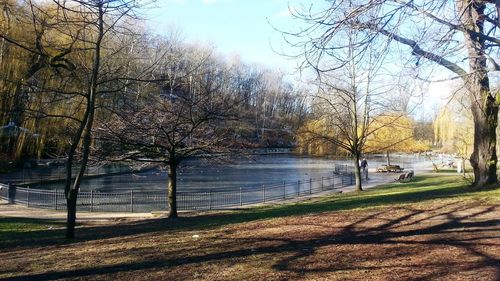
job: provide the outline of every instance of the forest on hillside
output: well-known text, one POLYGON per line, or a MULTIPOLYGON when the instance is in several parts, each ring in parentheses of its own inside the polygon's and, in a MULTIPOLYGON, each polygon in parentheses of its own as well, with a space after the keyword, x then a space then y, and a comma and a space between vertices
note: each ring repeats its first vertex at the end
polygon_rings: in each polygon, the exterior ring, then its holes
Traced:
MULTIPOLYGON (((160 139, 176 142, 181 146, 204 153, 232 148, 295 147, 297 152, 318 155, 336 155, 346 153, 334 142, 324 143, 305 137, 307 129, 322 118, 319 113, 326 109, 313 100, 319 91, 313 83, 307 85, 294 83, 282 72, 221 55, 215 48, 182 40, 179 31, 161 36, 145 28, 135 11, 143 7, 134 2, 112 1, 107 7, 99 6, 100 1, 83 4, 79 2, 39 2, 9 0, 3 3, 0 49, 0 126, 0 159, 3 164, 21 165, 32 159, 68 157, 71 153, 77 158, 86 153, 83 142, 85 131, 92 131, 87 140, 89 156, 97 159, 121 157, 109 147, 120 148, 118 153, 123 154, 138 145, 153 144, 160 139)), ((396 126, 404 131, 406 143, 425 125, 414 121, 405 110, 407 104, 397 110, 397 115, 406 118, 396 126)), ((330 130, 333 138, 347 140, 346 132, 330 130)), ((426 146, 412 144, 407 151, 426 150, 426 146)), ((430 135, 421 137, 425 143, 430 143, 430 135)), ((147 157, 156 157, 152 148, 147 157)), ((332 88, 330 93, 335 94, 339 90, 332 88)), ((370 152, 378 152, 374 145, 370 152)), ((379 145, 379 152, 385 149, 379 145)))
MULTIPOLYGON (((133 2, 115 2, 103 9, 90 1, 86 6, 77 2, 65 4, 42 2, 36 5, 29 1, 11 1, 3 2, 0 49, 0 92, 1 160, 22 162, 32 158, 66 157, 74 139, 88 122, 89 101, 92 107, 93 117, 92 153, 106 150, 105 144, 111 141, 109 135, 100 134, 121 120, 134 120, 136 124, 122 124, 125 131, 133 127, 155 125, 151 118, 169 115, 163 122, 176 123, 171 132, 179 129, 188 134, 195 127, 208 136, 211 129, 217 128, 221 140, 217 145, 236 147, 289 147, 293 145, 294 133, 301 125, 307 114, 306 92, 288 81, 283 73, 257 65, 246 64, 237 59, 227 58, 217 53, 215 48, 183 41, 178 33, 160 36, 142 27, 141 20, 130 10, 139 9, 133 2)), ((202 143, 203 133, 198 133, 195 137, 202 143)))

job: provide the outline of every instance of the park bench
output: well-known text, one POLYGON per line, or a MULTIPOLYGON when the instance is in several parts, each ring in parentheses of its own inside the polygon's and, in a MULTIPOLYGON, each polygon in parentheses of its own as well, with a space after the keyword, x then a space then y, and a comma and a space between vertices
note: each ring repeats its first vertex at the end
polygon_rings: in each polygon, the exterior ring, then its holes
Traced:
POLYGON ((411 181, 414 175, 414 173, 415 172, 411 171, 410 172, 402 174, 396 179, 394 180, 396 181, 402 183, 411 181))
POLYGON ((405 169, 397 165, 380 165, 382 166, 377 167, 376 171, 379 172, 401 172, 405 169))

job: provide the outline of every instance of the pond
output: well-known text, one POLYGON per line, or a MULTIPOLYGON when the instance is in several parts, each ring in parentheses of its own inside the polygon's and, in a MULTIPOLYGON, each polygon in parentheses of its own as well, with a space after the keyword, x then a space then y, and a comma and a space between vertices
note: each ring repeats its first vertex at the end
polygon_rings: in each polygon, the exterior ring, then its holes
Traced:
MULTIPOLYGON (((188 161, 179 168, 178 179, 178 191, 210 189, 222 189, 238 187, 247 187, 287 183, 332 176, 335 164, 353 165, 350 160, 334 160, 321 158, 303 157, 288 154, 286 155, 264 155, 247 158, 237 158, 228 163, 212 163, 206 160, 196 160, 188 161)), ((159 169, 154 169, 141 172, 98 177, 82 180, 81 191, 95 190, 106 192, 129 190, 165 190, 167 182, 167 173, 159 169)), ((53 189, 62 189, 64 185, 60 182, 40 184, 36 184, 48 176, 53 177, 61 172, 61 167, 56 167, 44 175, 31 171, 26 171, 22 174, 26 181, 32 181, 30 188, 53 189)), ((408 171, 420 160, 412 156, 391 156, 391 162, 404 166, 408 171)), ((372 156, 368 158, 369 168, 374 168, 378 165, 385 163, 385 158, 381 156, 372 156)), ((114 172, 119 168, 114 168, 107 171, 114 172)))

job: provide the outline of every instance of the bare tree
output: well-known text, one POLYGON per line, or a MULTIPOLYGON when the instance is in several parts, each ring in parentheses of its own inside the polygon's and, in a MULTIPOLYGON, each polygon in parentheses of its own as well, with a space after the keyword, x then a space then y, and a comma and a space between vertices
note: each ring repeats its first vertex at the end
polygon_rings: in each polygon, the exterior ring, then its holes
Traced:
MULTIPOLYGON (((45 16, 37 19, 42 27, 51 26, 53 30, 52 36, 64 38, 70 42, 64 52, 52 58, 48 56, 44 59, 59 64, 67 64, 73 67, 65 73, 58 73, 57 80, 60 84, 56 86, 49 83, 44 83, 39 92, 44 100, 57 105, 62 101, 71 105, 67 111, 59 114, 54 114, 42 106, 35 113, 44 117, 61 118, 71 120, 74 129, 70 130, 70 143, 67 151, 65 193, 67 204, 67 224, 66 237, 72 239, 75 235, 75 230, 77 199, 80 186, 89 161, 94 123, 98 109, 106 106, 106 99, 117 93, 124 91, 129 80, 124 78, 128 74, 130 66, 123 62, 133 57, 124 55, 128 49, 123 44, 123 34, 131 34, 131 20, 136 18, 135 11, 142 3, 134 0, 95 0, 91 1, 54 1, 49 9, 31 4, 32 9, 45 16), (76 177, 73 171, 76 167, 76 177)), ((52 42, 49 38, 41 39, 36 45, 48 49, 58 42, 52 42)), ((43 77, 39 77, 44 81, 51 81, 43 77)))
MULTIPOLYGON (((345 30, 358 30, 363 36, 354 44, 360 54, 372 47, 382 51, 387 50, 392 53, 400 53, 410 57, 417 66, 435 65, 447 70, 463 81, 469 94, 474 122, 474 149, 470 159, 474 170, 475 179, 474 185, 478 187, 497 182, 496 130, 498 115, 498 104, 495 93, 490 90, 490 77, 494 71, 499 71, 498 55, 500 44, 497 34, 499 27, 500 10, 498 1, 490 0, 467 1, 463 0, 452 1, 440 0, 408 1, 402 0, 380 1, 376 0, 364 1, 342 0, 344 1, 329 1, 316 10, 312 7, 304 12, 294 13, 297 18, 309 25, 297 33, 288 33, 287 37, 292 45, 301 48, 306 65, 311 65, 319 71, 327 70, 317 63, 328 57, 338 57, 338 50, 350 47, 339 41, 345 30)), ((345 61, 339 60, 337 64, 329 68, 337 68, 344 65, 345 61)))
MULTIPOLYGON (((234 136, 227 123, 239 103, 238 100, 222 91, 224 82, 222 70, 214 60, 203 54, 191 61, 185 58, 180 60, 170 60, 160 67, 164 76, 164 82, 155 83, 139 100, 134 98, 126 100, 119 110, 114 113, 114 118, 106 122, 101 122, 97 139, 101 147, 113 147, 113 150, 97 150, 97 154, 112 161, 123 161, 157 163, 168 169, 168 190, 169 218, 177 218, 177 169, 185 159, 197 157, 213 157, 227 152, 234 136)), ((181 50, 188 57, 190 56, 186 50, 181 50)))
MULTIPOLYGON (((341 68, 328 71, 318 71, 317 82, 318 94, 313 97, 313 111, 315 120, 310 128, 306 128, 306 134, 311 141, 320 140, 330 143, 344 150, 350 154, 355 168, 354 172, 356 180, 356 191, 362 191, 362 184, 359 163, 364 152, 367 139, 375 132, 385 125, 373 126, 374 117, 390 110, 390 85, 381 84, 380 77, 376 77, 384 56, 372 50, 359 54, 355 47, 359 34, 351 29, 344 33, 344 42, 348 46, 337 54, 346 60, 341 68)), ((329 63, 337 63, 331 60, 322 62, 324 66, 329 63)))

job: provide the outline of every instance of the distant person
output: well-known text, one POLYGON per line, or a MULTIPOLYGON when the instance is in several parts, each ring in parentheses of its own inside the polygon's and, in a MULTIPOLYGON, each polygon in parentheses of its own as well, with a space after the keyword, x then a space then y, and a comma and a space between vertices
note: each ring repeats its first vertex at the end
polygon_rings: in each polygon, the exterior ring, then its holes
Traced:
POLYGON ((360 163, 360 166, 362 170, 362 176, 365 177, 366 180, 368 180, 368 167, 367 169, 368 164, 366 159, 364 157, 360 163))
POLYGON ((462 163, 461 161, 457 161, 457 173, 461 173, 463 172, 462 167, 462 163))

